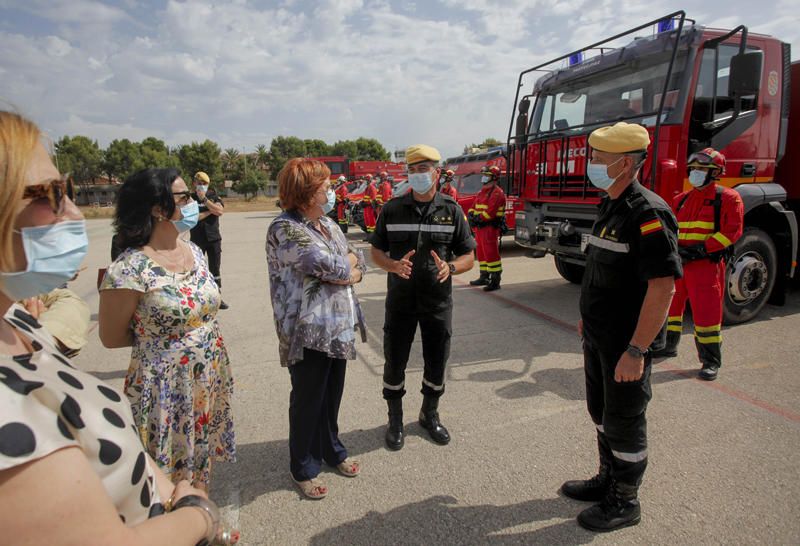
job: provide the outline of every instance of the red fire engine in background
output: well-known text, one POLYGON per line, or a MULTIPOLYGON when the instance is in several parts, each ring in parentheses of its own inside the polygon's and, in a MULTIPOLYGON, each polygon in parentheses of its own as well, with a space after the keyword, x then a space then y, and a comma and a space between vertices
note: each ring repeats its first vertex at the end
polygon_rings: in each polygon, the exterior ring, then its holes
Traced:
POLYGON ((485 166, 498 166, 501 171, 501 179, 499 184, 507 196, 506 205, 506 224, 511 231, 515 229, 515 212, 522 209, 523 203, 519 198, 519 179, 513 180, 507 175, 505 152, 505 146, 498 146, 481 152, 467 154, 447 159, 443 170, 450 169, 454 171, 454 185, 458 194, 458 201, 465 214, 471 209, 482 186, 481 180, 483 176, 481 172, 485 166))
POLYGON ((728 324, 746 321, 757 315, 767 301, 782 305, 787 281, 795 275, 799 240, 796 214, 800 208, 800 64, 790 62, 790 46, 773 37, 749 33, 745 26, 724 30, 702 27, 679 11, 520 73, 508 136, 510 177, 519 189, 524 209, 516 213, 515 241, 538 257, 553 253, 559 274, 571 282, 581 282, 585 261, 580 242, 591 230, 601 193, 587 181, 586 165, 591 156, 586 137, 595 128, 621 121, 642 124, 650 130, 652 141, 647 160, 640 173, 640 182, 671 203, 674 196, 688 187, 686 161, 692 152, 711 146, 727 156, 727 170, 718 183, 738 190, 745 204, 745 229, 727 266, 724 317, 728 324), (532 86, 525 80, 536 76, 532 86))
POLYGON ((374 175, 381 172, 385 172, 396 181, 404 181, 407 177, 404 163, 398 163, 382 161, 361 161, 351 160, 346 156, 320 156, 311 158, 324 162, 328 166, 331 171, 331 180, 336 180, 339 176, 344 175, 350 181, 366 176, 367 174, 374 175))

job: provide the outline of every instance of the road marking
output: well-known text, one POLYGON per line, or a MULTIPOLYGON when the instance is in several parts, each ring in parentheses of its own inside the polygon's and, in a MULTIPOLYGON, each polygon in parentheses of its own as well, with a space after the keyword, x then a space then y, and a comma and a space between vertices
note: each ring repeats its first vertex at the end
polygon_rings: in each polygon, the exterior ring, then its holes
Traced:
MULTIPOLYGON (((682 369, 662 362, 659 366, 676 375, 693 378, 699 384, 704 387, 716 390, 733 398, 794 422, 800 423, 800 414, 788 409, 768 403, 737 389, 713 382, 701 380, 696 376, 697 371, 682 369)), ((518 309, 550 323, 564 330, 577 334, 577 326, 561 320, 534 308, 505 297, 495 292, 489 292, 484 295, 497 299, 518 309)), ((475 291, 477 287, 471 287, 468 283, 454 278, 455 283, 475 291)))

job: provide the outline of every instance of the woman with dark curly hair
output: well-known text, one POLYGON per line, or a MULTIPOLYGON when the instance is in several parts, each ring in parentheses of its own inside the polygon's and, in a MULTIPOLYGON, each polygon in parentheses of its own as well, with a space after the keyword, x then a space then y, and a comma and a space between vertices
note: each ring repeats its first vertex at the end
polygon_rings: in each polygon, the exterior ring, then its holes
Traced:
POLYGON ((107 348, 133 347, 124 390, 131 404, 136 426, 148 451, 173 481, 188 479, 198 488, 208 491, 212 460, 235 461, 235 444, 231 406, 233 383, 229 360, 216 318, 221 299, 219 290, 198 247, 180 237, 198 222, 198 206, 176 169, 146 169, 129 177, 119 191, 115 222, 118 244, 125 249, 110 266, 100 287, 99 335, 107 348))

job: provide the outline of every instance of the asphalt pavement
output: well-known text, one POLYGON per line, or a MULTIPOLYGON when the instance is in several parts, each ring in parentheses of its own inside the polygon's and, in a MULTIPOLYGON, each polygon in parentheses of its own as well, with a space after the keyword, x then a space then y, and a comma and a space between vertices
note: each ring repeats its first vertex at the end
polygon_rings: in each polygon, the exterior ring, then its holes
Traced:
MULTIPOLYGON (((362 475, 350 480, 327 468, 320 476, 331 489, 326 500, 304 500, 290 479, 288 467, 288 423, 289 373, 280 366, 268 289, 264 245, 267 226, 275 213, 227 213, 223 218, 223 295, 230 308, 219 315, 236 382, 234 408, 239 462, 214 466, 211 497, 221 506, 226 524, 241 529, 243 545, 524 544, 799 544, 800 528, 800 290, 794 289, 784 307, 769 306, 751 323, 723 329, 723 367, 716 383, 697 380, 698 363, 688 320, 678 357, 654 364, 652 379, 654 395, 648 411, 649 465, 640 494, 643 513, 641 525, 601 536, 581 529, 573 518, 588 505, 559 495, 562 481, 592 476, 598 467, 594 429, 586 411, 581 346, 577 331, 579 287, 560 279, 550 258, 531 259, 509 239, 504 242, 502 290, 489 294, 465 284, 477 276, 477 270, 456 278, 452 348, 440 413, 454 440, 447 446, 434 445, 417 423, 422 369, 420 341, 415 341, 407 374, 405 403, 406 445, 400 452, 390 452, 382 445, 387 410, 381 397, 382 343, 386 274, 373 266, 356 290, 368 322, 368 342, 357 346, 358 358, 349 362, 340 418, 341 439, 351 454, 363 463, 362 475)), ((111 228, 108 220, 90 220, 89 230, 91 245, 85 271, 72 287, 87 300, 94 314, 89 346, 76 358, 77 365, 120 387, 128 364, 129 349, 104 350, 96 333, 96 270, 109 262, 111 228)), ((367 251, 362 235, 351 230, 349 238, 367 251)))

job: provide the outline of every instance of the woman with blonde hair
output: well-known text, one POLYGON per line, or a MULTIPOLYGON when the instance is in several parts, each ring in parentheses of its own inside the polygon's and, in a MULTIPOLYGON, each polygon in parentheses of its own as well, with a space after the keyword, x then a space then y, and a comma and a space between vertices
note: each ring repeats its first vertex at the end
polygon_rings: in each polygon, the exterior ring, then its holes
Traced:
POLYGON ((24 308, 14 302, 49 292, 74 276, 87 252, 88 242, 84 218, 66 194, 66 185, 42 144, 38 127, 18 114, 0 111, 0 316, 6 316, 0 323, 0 527, 4 539, 15 544, 148 545, 193 545, 203 540, 231 542, 230 536, 221 537, 217 507, 185 480, 174 486, 145 453, 134 426, 129 406, 113 388, 76 368, 58 350, 54 339, 24 308))
POLYGON ((329 489, 317 478, 323 461, 347 477, 356 477, 361 470, 360 463, 349 458, 338 434, 338 414, 344 387, 346 360, 355 358, 355 329, 360 327, 363 341, 365 334, 363 317, 352 286, 361 280, 366 268, 362 252, 350 249, 340 227, 326 215, 335 205, 335 195, 330 184, 330 170, 320 161, 297 158, 289 160, 278 175, 280 201, 285 211, 269 225, 266 245, 272 305, 279 342, 280 363, 288 368, 292 386, 289 411, 290 470, 292 478, 306 497, 319 500, 327 495, 329 489))

